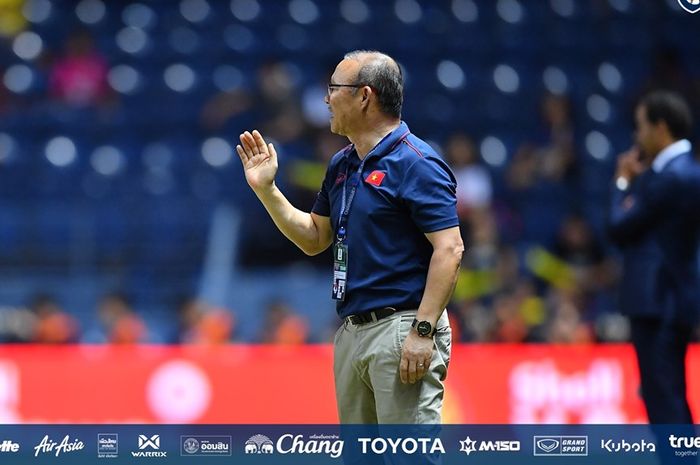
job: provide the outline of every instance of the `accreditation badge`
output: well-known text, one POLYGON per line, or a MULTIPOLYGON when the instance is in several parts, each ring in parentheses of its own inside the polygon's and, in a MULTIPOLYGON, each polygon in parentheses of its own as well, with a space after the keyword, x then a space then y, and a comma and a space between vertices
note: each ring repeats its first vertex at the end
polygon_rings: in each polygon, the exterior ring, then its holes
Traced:
POLYGON ((336 241, 333 246, 333 260, 334 268, 333 275, 332 298, 338 301, 344 301, 346 292, 347 272, 347 245, 341 241, 336 241))

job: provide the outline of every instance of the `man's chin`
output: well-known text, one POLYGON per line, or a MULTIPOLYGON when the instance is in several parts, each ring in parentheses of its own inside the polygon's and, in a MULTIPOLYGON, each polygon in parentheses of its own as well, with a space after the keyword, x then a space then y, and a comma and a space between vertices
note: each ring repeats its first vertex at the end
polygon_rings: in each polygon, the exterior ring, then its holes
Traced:
POLYGON ((343 135, 342 133, 337 127, 334 123, 334 120, 331 116, 330 123, 330 130, 333 134, 342 135, 343 135))

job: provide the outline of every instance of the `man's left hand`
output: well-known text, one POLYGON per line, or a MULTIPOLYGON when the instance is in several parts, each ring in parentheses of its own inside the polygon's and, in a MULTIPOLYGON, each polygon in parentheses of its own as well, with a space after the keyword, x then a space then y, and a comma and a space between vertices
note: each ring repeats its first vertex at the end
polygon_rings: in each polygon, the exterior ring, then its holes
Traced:
POLYGON ((413 384, 424 376, 428 370, 432 360, 434 341, 432 337, 421 337, 412 329, 408 334, 403 343, 400 364, 400 378, 402 383, 406 384, 407 382, 413 384))

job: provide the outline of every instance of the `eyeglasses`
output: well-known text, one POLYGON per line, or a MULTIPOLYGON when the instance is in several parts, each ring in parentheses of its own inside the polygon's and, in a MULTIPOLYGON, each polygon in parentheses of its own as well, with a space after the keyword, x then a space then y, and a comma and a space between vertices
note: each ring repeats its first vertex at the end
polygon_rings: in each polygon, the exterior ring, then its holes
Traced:
POLYGON ((364 84, 339 84, 329 83, 327 87, 327 93, 329 97, 332 93, 334 89, 342 87, 357 88, 361 88, 365 86, 364 84))

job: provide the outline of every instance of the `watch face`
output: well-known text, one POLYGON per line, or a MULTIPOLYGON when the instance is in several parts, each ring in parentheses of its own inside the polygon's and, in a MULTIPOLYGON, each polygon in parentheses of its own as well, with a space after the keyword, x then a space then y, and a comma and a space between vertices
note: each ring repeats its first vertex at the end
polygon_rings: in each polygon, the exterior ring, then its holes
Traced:
POLYGON ((429 335, 432 329, 431 324, 427 321, 420 321, 417 325, 416 329, 419 335, 424 336, 425 336, 429 335))

